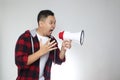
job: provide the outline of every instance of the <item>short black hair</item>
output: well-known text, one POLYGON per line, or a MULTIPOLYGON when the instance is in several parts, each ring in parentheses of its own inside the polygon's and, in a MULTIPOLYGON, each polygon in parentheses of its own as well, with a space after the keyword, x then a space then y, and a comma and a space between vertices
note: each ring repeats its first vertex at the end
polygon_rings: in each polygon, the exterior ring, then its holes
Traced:
POLYGON ((43 10, 39 12, 37 19, 38 25, 39 23, 39 21, 42 20, 46 19, 47 17, 51 15, 52 16, 54 16, 54 13, 50 10, 43 10))

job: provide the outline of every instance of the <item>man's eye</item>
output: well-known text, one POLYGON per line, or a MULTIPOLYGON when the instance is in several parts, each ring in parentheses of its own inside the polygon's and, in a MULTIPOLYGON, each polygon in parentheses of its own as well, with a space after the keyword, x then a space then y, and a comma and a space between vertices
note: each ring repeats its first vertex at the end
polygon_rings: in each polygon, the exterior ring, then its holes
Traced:
POLYGON ((53 24, 51 21, 50 24, 53 24))

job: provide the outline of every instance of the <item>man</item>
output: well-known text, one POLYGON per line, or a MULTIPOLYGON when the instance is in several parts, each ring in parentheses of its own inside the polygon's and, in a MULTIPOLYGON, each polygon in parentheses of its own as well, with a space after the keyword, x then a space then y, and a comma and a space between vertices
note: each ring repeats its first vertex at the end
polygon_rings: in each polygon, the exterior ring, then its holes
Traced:
POLYGON ((18 75, 16 80, 50 80, 51 68, 52 62, 59 64, 60 64, 65 61, 65 56, 66 50, 67 48, 71 48, 71 40, 63 40, 61 50, 58 48, 58 44, 56 39, 51 35, 54 29, 55 29, 56 23, 55 17, 53 12, 49 10, 42 10, 38 15, 37 20, 38 24, 38 28, 34 29, 30 31, 30 30, 25 31, 23 34, 21 34, 16 43, 15 52, 15 62, 18 68, 18 75))

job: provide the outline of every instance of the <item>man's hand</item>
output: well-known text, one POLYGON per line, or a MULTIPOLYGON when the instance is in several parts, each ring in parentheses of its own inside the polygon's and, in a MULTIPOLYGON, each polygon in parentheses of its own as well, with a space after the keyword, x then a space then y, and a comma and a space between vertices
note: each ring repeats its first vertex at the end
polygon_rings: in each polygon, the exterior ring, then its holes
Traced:
POLYGON ((50 40, 50 38, 43 46, 42 41, 41 39, 40 42, 40 52, 44 54, 43 55, 49 52, 50 51, 57 49, 58 48, 54 46, 57 44, 54 39, 51 43, 50 40))
POLYGON ((49 52, 50 51, 57 49, 58 48, 54 46, 57 44, 54 39, 51 43, 50 40, 50 38, 43 46, 42 41, 41 39, 40 44, 40 49, 34 53, 28 56, 28 57, 27 65, 29 65, 36 61, 37 60, 43 55, 49 52))
POLYGON ((66 51, 66 49, 70 49, 71 47, 71 40, 63 40, 62 45, 62 46, 61 50, 66 51))

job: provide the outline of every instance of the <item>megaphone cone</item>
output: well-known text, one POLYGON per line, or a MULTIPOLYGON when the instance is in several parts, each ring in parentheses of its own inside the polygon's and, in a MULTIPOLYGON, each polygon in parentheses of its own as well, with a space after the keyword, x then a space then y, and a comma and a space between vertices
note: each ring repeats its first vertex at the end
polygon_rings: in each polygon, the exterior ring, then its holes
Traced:
POLYGON ((84 39, 84 30, 80 31, 82 32, 73 33, 65 31, 60 32, 58 36, 59 36, 60 39, 65 40, 72 40, 72 41, 80 44, 83 45, 84 39))

